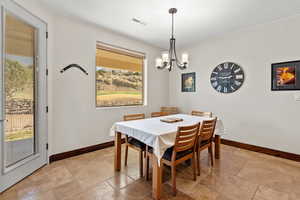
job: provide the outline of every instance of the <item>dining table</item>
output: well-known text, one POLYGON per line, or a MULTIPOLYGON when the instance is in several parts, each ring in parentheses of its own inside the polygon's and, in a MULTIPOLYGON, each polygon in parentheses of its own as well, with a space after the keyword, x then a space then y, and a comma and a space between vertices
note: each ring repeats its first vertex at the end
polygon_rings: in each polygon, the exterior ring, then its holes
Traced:
MULTIPOLYGON (((121 171, 121 153, 122 135, 126 135, 134 138, 142 142, 148 146, 153 148, 152 161, 152 195, 153 199, 158 200, 160 199, 162 191, 162 167, 160 161, 163 155, 166 150, 174 145, 178 128, 179 127, 192 125, 196 124, 205 120, 210 120, 214 118, 208 117, 203 117, 185 114, 175 114, 166 116, 142 119, 138 120, 126 121, 118 122, 114 123, 110 131, 110 135, 115 137, 114 167, 115 171, 121 171), (182 120, 175 123, 167 123, 160 120, 167 118, 169 119, 173 118, 182 120)), ((220 158, 220 150, 221 136, 225 134, 225 131, 223 123, 221 119, 217 118, 214 141, 215 145, 215 158, 218 159, 220 158)))

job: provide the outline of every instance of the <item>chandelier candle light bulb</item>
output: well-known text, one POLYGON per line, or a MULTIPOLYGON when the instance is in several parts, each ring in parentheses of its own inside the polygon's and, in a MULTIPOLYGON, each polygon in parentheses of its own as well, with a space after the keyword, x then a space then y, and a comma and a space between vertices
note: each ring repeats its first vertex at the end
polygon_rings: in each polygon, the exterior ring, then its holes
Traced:
POLYGON ((168 53, 164 53, 163 52, 162 57, 163 62, 169 62, 169 57, 168 53))
POLYGON ((157 58, 156 61, 156 66, 162 66, 163 62, 164 61, 160 58, 157 58))
POLYGON ((168 10, 170 11, 169 12, 172 16, 172 32, 170 41, 170 45, 168 53, 162 53, 162 58, 160 58, 156 59, 156 67, 159 69, 168 69, 170 72, 172 69, 172 67, 176 65, 179 69, 183 70, 187 68, 188 63, 188 59, 189 57, 187 53, 182 54, 182 58, 181 63, 177 57, 176 49, 176 45, 175 44, 176 40, 174 36, 174 15, 177 11, 177 9, 176 8, 172 8, 168 10))
POLYGON ((182 63, 188 63, 188 57, 189 57, 187 53, 183 53, 182 56, 182 63))

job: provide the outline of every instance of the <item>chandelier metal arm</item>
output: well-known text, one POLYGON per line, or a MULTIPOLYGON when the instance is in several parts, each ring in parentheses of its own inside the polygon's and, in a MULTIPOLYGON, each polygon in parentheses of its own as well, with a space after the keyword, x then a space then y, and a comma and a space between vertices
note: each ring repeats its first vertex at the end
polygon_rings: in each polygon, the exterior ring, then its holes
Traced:
POLYGON ((173 49, 174 47, 174 53, 176 61, 176 63, 177 67, 183 70, 184 69, 186 69, 186 64, 184 63, 182 63, 178 60, 176 51, 176 47, 175 38, 174 40, 174 44, 173 49))
POLYGON ((176 48, 175 38, 174 41, 174 46, 173 44, 174 53, 177 67, 178 66, 180 65, 179 62, 179 61, 177 57, 176 48))
MULTIPOLYGON (((172 50, 173 49, 169 48, 169 71, 171 71, 172 67, 172 61, 173 55, 172 50)), ((170 48, 172 45, 172 40, 170 40, 170 48)))

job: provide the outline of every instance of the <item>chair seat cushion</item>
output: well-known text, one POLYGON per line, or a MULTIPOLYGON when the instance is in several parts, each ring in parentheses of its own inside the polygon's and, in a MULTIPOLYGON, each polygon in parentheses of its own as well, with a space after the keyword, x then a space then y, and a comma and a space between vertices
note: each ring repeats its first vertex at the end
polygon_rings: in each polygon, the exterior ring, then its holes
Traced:
MULTIPOLYGON (((173 150, 174 147, 171 147, 167 149, 164 154, 162 158, 166 160, 170 161, 172 160, 172 156, 173 150)), ((176 153, 176 160, 177 160, 187 155, 192 153, 194 151, 191 149, 188 150, 179 152, 176 153)), ((148 151, 149 153, 153 153, 153 148, 151 147, 149 147, 148 151)))
POLYGON ((143 150, 145 150, 146 146, 144 143, 132 137, 129 137, 128 139, 128 143, 143 150))

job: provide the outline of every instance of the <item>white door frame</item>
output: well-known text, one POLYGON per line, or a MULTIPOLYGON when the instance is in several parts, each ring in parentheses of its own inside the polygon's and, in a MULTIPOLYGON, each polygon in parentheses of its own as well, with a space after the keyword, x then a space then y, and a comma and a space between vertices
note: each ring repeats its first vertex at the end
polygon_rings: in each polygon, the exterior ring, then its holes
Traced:
POLYGON ((35 16, 19 5, 11 0, 0 0, 1 11, 0 20, 1 20, 0 33, 0 107, 0 183, 0 193, 10 187, 35 171, 44 165, 48 163, 48 152, 46 148, 48 142, 47 131, 48 133, 46 108, 47 104, 47 77, 46 73, 47 67, 47 41, 46 37, 47 31, 47 24, 39 18, 35 16), (36 147, 35 154, 23 160, 8 168, 5 167, 4 161, 5 157, 4 136, 4 125, 3 121, 4 117, 4 94, 4 86, 3 82, 4 74, 4 58, 5 42, 4 38, 5 28, 5 13, 8 12, 18 18, 29 24, 37 29, 37 34, 36 42, 37 40, 36 53, 36 76, 35 80, 36 88, 36 94, 35 99, 36 103, 35 108, 35 143, 36 147))

